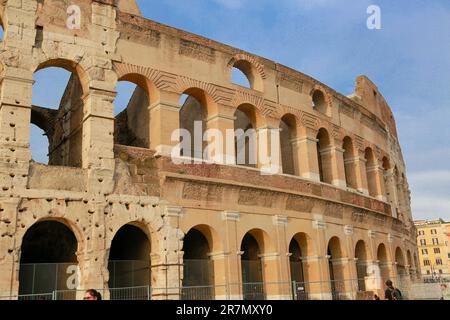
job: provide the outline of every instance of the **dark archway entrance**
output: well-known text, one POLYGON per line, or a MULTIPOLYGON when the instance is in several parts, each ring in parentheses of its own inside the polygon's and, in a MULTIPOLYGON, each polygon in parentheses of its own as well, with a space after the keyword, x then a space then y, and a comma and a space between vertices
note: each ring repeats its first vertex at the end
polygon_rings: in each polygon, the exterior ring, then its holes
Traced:
POLYGON ((241 257, 242 274, 243 296, 244 300, 265 300, 265 292, 264 288, 262 264, 259 256, 261 252, 260 247, 256 239, 249 233, 247 233, 242 240, 241 249, 243 253, 241 257))
POLYGON ((119 300, 123 299, 132 300, 140 300, 148 298, 148 290, 151 283, 150 255, 151 251, 151 244, 146 234, 140 228, 133 225, 128 224, 119 229, 112 242, 109 258, 108 268, 109 272, 109 280, 108 284, 110 291, 111 300, 119 300))
POLYGON ((214 298, 214 274, 212 261, 209 259, 210 247, 204 234, 196 229, 191 229, 186 235, 184 239, 183 249, 184 253, 183 266, 183 285, 182 296, 183 300, 209 300, 214 298))
POLYGON ((19 276, 19 299, 44 300, 49 300, 53 299, 52 294, 56 291, 76 290, 78 285, 78 265, 76 253, 77 249, 77 240, 71 229, 62 223, 55 221, 43 221, 35 224, 26 232, 22 243, 19 276))

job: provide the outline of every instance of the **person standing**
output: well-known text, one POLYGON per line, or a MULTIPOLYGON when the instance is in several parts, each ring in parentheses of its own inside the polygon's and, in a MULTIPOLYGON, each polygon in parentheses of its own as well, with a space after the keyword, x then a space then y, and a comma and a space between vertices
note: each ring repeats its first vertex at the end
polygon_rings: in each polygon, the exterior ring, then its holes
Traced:
POLYGON ((387 280, 385 283, 387 287, 387 288, 385 291, 385 299, 388 300, 400 300, 402 299, 402 295, 401 291, 397 288, 394 287, 392 282, 391 280, 387 280))

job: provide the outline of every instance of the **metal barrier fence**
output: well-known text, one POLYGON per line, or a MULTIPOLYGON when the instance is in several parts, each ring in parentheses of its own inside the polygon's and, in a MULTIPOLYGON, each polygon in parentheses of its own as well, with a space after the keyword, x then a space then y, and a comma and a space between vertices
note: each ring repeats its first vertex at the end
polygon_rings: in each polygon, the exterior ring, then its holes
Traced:
MULTIPOLYGON (((174 288, 152 288, 148 286, 98 289, 104 300, 141 300, 162 299, 201 300, 229 300, 233 299, 254 300, 279 299, 294 300, 372 300, 374 294, 378 294, 383 300, 385 287, 379 282, 379 287, 366 291, 360 291, 362 279, 347 279, 342 280, 307 282, 255 282, 251 283, 202 286, 194 286, 174 288)), ((426 283, 422 281, 411 281, 407 277, 391 278, 395 286, 401 290, 404 299, 416 299, 420 300, 433 299, 440 299, 444 296, 450 298, 450 283, 426 283), (442 291, 445 285, 448 293, 442 291)), ((11 296, 0 296, 0 300, 83 300, 85 290, 55 290, 48 293, 11 296)))

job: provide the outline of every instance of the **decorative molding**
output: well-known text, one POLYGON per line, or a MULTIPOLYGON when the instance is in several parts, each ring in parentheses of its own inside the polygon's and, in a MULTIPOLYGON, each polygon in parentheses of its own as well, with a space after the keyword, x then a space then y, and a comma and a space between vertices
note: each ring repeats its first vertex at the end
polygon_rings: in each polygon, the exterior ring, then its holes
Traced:
POLYGON ((345 225, 344 228, 344 234, 348 236, 349 236, 353 235, 354 231, 354 229, 352 225, 345 225))
POLYGON ((242 215, 238 212, 228 211, 223 211, 222 214, 222 220, 227 221, 239 221, 240 219, 240 215, 242 215))
POLYGON ((372 230, 368 230, 368 237, 372 239, 375 238, 377 233, 376 232, 372 230))
POLYGON ((244 53, 239 53, 241 54, 236 54, 229 62, 227 67, 231 69, 234 66, 236 62, 241 61, 246 61, 253 65, 256 69, 260 75, 262 79, 266 79, 267 77, 265 72, 264 65, 258 61, 255 57, 244 53))
POLYGON ((393 235, 389 233, 387 236, 387 239, 389 243, 395 242, 394 241, 394 236, 393 235))
POLYGON ((183 207, 177 206, 166 206, 164 209, 164 216, 169 217, 183 218, 184 214, 184 210, 183 207))
POLYGON ((318 229, 322 230, 326 229, 327 225, 324 221, 320 220, 313 220, 312 224, 314 229, 318 229))
POLYGON ((276 215, 274 216, 273 217, 273 224, 276 225, 286 226, 288 223, 288 218, 289 217, 280 215, 276 215))

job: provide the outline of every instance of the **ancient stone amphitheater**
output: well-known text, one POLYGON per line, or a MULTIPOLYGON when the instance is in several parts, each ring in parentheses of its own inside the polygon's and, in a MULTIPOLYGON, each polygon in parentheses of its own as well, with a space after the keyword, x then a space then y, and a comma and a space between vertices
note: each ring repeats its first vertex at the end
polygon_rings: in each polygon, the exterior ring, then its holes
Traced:
MULTIPOLYGON (((375 85, 365 76, 357 77, 354 95, 345 96, 307 75, 253 54, 143 18, 134 1, 92 0, 2 0, 0 6, 0 16, 4 34, 0 46, 0 149, 0 298, 5 299, 74 299, 87 288, 101 289, 106 299, 358 299, 383 289, 381 282, 390 277, 403 288, 419 276, 414 226, 411 220, 410 199, 404 164, 392 112, 375 85), (281 166, 278 174, 262 175, 260 165, 200 162, 191 164, 175 164, 170 153, 178 141, 171 136, 179 127, 192 131, 194 121, 202 121, 204 130, 214 128, 225 134, 226 129, 281 129, 281 166), (60 104, 52 109, 32 105, 33 74, 49 67, 65 68, 72 74, 60 104), (49 165, 40 164, 32 160, 30 148, 30 124, 44 129, 49 143, 49 165), (125 110, 115 117, 113 105, 118 81, 128 81, 138 86, 125 110), (68 27, 68 6, 78 5, 81 21, 80 28, 68 27), (249 80, 249 88, 232 83, 232 70, 240 70, 249 80)), ((223 159, 235 159, 235 148, 223 147, 223 159)), ((52 95, 53 87, 42 94, 52 95)))

